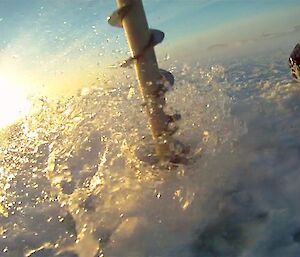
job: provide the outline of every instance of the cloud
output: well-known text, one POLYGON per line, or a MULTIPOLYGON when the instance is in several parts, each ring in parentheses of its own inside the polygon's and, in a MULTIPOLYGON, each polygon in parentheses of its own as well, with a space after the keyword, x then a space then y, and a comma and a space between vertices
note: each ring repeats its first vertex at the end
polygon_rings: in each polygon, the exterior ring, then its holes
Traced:
POLYGON ((244 46, 251 43, 255 43, 260 42, 267 39, 273 39, 281 37, 287 37, 291 34, 297 33, 300 32, 300 25, 297 25, 286 31, 274 32, 265 32, 259 35, 253 37, 225 43, 222 43, 222 42, 210 45, 207 48, 208 51, 215 51, 228 49, 238 47, 244 46))
POLYGON ((300 25, 296 25, 298 26, 294 26, 293 31, 296 32, 300 32, 300 25))

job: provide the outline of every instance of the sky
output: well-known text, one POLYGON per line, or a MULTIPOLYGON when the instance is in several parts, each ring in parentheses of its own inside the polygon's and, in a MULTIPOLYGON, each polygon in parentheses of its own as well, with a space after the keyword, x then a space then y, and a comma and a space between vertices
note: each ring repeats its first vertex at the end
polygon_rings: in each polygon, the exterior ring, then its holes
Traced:
MULTIPOLYGON (((109 0, 0 0, 0 87, 1 91, 0 102, 2 107, 10 105, 9 110, 18 107, 26 110, 27 102, 22 100, 25 96, 38 94, 57 95, 67 94, 81 87, 97 83, 97 81, 108 79, 111 74, 117 72, 109 67, 123 60, 129 55, 123 30, 108 26, 106 19, 116 7, 115 1, 109 0)), ((188 62, 191 58, 217 55, 221 53, 231 51, 235 52, 243 46, 247 45, 255 49, 253 42, 260 43, 269 38, 268 45, 274 45, 274 38, 286 38, 293 34, 292 46, 299 37, 299 26, 300 2, 296 0, 183 0, 143 0, 150 27, 162 30, 166 35, 165 41, 156 48, 159 58, 169 53, 171 60, 179 59, 183 62, 188 62)))

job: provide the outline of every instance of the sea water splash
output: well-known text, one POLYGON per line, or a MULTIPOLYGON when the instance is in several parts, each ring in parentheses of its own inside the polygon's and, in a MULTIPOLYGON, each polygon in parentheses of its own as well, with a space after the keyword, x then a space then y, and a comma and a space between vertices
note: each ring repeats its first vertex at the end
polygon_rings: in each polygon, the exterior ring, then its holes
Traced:
POLYGON ((299 240, 299 211, 296 204, 299 158, 297 130, 300 121, 297 109, 299 97, 293 83, 286 77, 283 64, 264 59, 259 69, 251 66, 251 62, 234 62, 230 65, 215 65, 205 68, 199 65, 186 65, 172 69, 177 81, 175 88, 167 95, 167 111, 180 110, 182 117, 176 137, 191 147, 191 163, 186 166, 179 166, 172 170, 161 170, 139 161, 134 153, 137 146, 149 144, 149 133, 141 100, 132 80, 115 82, 115 88, 105 89, 100 86, 84 90, 68 100, 52 101, 42 98, 35 100, 35 113, 3 130, 1 134, 1 170, 0 243, 1 255, 11 257, 36 256, 78 256, 82 257, 105 256, 209 256, 296 256, 300 253, 299 240))

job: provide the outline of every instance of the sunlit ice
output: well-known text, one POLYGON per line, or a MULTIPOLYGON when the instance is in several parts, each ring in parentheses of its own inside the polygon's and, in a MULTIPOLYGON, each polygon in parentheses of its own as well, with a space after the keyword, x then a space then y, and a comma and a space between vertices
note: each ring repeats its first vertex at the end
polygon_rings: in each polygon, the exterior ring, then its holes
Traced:
POLYGON ((0 91, 1 89, 0 98, 0 128, 8 125, 12 123, 18 119, 23 115, 29 111, 30 107, 30 103, 25 92, 23 83, 16 78, 10 75, 2 74, 0 72, 0 91))

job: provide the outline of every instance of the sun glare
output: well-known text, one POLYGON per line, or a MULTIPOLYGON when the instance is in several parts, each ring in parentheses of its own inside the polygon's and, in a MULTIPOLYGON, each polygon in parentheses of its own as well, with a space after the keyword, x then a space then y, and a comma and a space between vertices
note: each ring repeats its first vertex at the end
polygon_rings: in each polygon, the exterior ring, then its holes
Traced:
POLYGON ((22 87, 22 83, 13 78, 7 77, 0 74, 0 128, 10 124, 17 120, 19 118, 25 113, 29 111, 29 107, 30 105, 25 93, 24 90, 25 87, 22 87))

